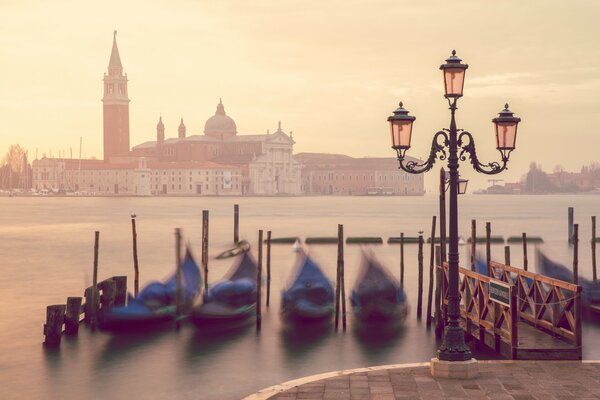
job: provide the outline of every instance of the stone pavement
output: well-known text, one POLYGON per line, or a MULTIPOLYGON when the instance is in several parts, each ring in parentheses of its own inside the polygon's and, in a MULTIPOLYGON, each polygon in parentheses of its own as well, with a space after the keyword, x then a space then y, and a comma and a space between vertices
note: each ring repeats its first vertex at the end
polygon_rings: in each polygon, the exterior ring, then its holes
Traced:
POLYGON ((600 362, 548 361, 479 361, 479 378, 465 380, 436 378, 431 377, 428 364, 367 368, 328 374, 329 378, 314 380, 310 377, 269 388, 247 398, 247 399, 316 400, 353 400, 358 399, 381 400, 412 399, 491 399, 500 400, 507 399, 524 400, 585 399, 600 398, 600 362))

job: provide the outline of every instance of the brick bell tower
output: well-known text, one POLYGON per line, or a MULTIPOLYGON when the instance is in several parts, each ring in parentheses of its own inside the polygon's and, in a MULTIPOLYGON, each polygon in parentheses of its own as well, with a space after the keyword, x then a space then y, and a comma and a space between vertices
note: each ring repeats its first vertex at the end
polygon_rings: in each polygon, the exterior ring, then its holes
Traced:
POLYGON ((109 162, 111 156, 126 154, 130 151, 129 132, 129 101, 127 87, 127 75, 123 73, 123 68, 121 62, 116 40, 117 31, 115 29, 114 33, 112 49, 108 67, 108 74, 104 73, 104 95, 102 99, 103 105, 103 131, 104 161, 109 162))

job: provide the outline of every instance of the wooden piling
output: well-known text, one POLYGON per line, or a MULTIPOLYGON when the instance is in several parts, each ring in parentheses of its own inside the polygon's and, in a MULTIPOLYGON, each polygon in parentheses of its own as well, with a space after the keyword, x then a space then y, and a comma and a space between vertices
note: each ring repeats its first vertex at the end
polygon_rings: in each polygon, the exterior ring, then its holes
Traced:
MULTIPOLYGON (((238 204, 234 204, 234 244, 237 244, 239 241, 239 206, 238 204)), ((268 301, 267 304, 268 306, 268 301)))
POLYGON ((80 312, 82 301, 82 297, 68 297, 67 299, 65 315, 64 317, 65 331, 66 334, 73 335, 78 333, 79 324, 80 312))
POLYGON ((578 244, 579 240, 578 235, 578 224, 574 224, 573 227, 573 234, 572 238, 573 248, 573 283, 578 284, 578 244))
POLYGON ((422 315, 422 303, 423 281, 423 243, 424 243, 422 234, 419 235, 418 250, 418 291, 417 314, 417 319, 420 320, 422 315))
POLYGON ((400 282, 403 287, 404 284, 404 233, 400 233, 400 282))
POLYGON ((335 302, 335 316, 334 320, 335 330, 337 331, 339 326, 340 306, 341 284, 341 274, 339 258, 340 259, 339 235, 339 224, 338 226, 338 256, 336 266, 336 279, 335 302))
POLYGON ((574 230, 573 232, 574 224, 574 208, 572 207, 568 207, 568 243, 571 244, 573 243, 573 236, 574 230))
POLYGON ((445 180, 446 176, 443 166, 440 170, 440 184, 439 188, 440 196, 439 200, 440 214, 439 218, 440 218, 439 224, 440 226, 440 241, 441 255, 441 259, 440 263, 446 262, 446 211, 445 188, 445 180))
POLYGON ((591 248, 592 258, 592 263, 593 281, 596 282, 597 280, 596 256, 596 216, 591 216, 592 228, 591 248))
POLYGON ((202 263, 203 267, 204 277, 205 293, 208 289, 208 253, 209 231, 209 210, 203 210, 202 217, 202 263))
POLYGON ((139 292, 139 267, 137 249, 137 241, 136 220, 134 215, 131 219, 132 228, 133 250, 134 272, 134 295, 137 296, 139 292))
POLYGON ((183 311, 183 276, 181 273, 181 228, 175 228, 175 268, 176 273, 175 277, 177 288, 175 294, 175 307, 177 316, 181 315, 183 311))
POLYGON ((523 247, 523 267, 524 271, 528 271, 528 265, 527 246, 527 236, 525 232, 522 233, 523 247))
POLYGON ((99 283, 99 287, 103 294, 100 297, 100 307, 99 320, 104 321, 107 314, 114 306, 115 302, 116 288, 116 282, 112 279, 107 279, 99 283))
POLYGON ((340 297, 342 321, 342 326, 344 331, 346 331, 346 313, 345 290, 344 263, 344 250, 343 246, 344 244, 343 225, 339 223, 338 228, 338 267, 339 271, 340 291, 340 297))
POLYGON ((112 278, 115 283, 116 290, 114 304, 116 306, 122 306, 126 304, 127 294, 127 276, 114 276, 112 278))
POLYGON ((492 270, 490 265, 491 257, 491 224, 490 222, 486 222, 486 263, 488 271, 488 276, 493 277, 493 275, 492 270))
POLYGON ((263 236, 263 230, 259 230, 258 237, 258 256, 257 273, 256 282, 257 286, 256 303, 256 329, 259 330, 261 329, 261 317, 262 319, 261 310, 261 298, 262 284, 261 286, 262 278, 262 258, 263 236))
POLYGON ((62 332, 62 327, 64 320, 65 309, 65 305, 51 305, 47 307, 47 315, 46 322, 44 325, 44 331, 45 339, 44 344, 49 347, 57 347, 60 345, 62 332))
POLYGON ((511 265, 510 256, 510 246, 508 245, 507 244, 504 248, 505 261, 505 265, 509 266, 511 265))
POLYGON ((270 303, 270 294, 271 272, 271 236, 272 232, 269 230, 267 233, 267 242, 266 259, 267 285, 266 302, 266 306, 269 307, 270 303))
MULTIPOLYGON (((93 276, 92 287, 90 293, 91 306, 86 310, 90 312, 89 324, 92 330, 96 329, 98 322, 98 312, 99 294, 97 285, 99 248, 99 231, 95 231, 94 253, 93 276)), ((87 298, 86 301, 87 304, 87 298)))
POLYGON ((434 276, 435 248, 435 240, 436 220, 436 216, 432 216, 432 227, 430 253, 429 278, 429 280, 427 306, 426 322, 427 326, 431 326, 432 314, 432 307, 433 285, 434 276))
POLYGON ((471 245, 471 270, 474 271, 476 270, 476 220, 472 218, 471 225, 471 238, 472 236, 471 245))
POLYGON ((435 275, 436 279, 435 300, 435 305, 434 316, 436 327, 436 336, 440 337, 443 329, 442 306, 441 292, 442 288, 441 286, 442 278, 442 269, 439 267, 442 265, 441 256, 441 246, 435 246, 435 258, 436 262, 435 275))

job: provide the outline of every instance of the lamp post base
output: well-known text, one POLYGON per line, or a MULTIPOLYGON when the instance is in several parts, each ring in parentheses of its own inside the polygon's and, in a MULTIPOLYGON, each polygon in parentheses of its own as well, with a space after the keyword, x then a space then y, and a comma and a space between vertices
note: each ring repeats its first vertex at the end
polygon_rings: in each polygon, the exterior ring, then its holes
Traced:
POLYGON ((461 379, 469 379, 476 378, 479 372, 478 367, 478 362, 476 359, 472 358, 466 361, 448 361, 440 360, 436 357, 431 359, 430 365, 430 369, 432 377, 440 378, 461 379))

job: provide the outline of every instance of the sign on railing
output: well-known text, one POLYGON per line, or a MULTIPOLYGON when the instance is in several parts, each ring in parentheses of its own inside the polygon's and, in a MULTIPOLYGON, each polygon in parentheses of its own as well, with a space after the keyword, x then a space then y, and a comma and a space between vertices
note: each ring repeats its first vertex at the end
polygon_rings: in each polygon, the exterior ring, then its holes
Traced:
POLYGON ((489 296, 490 300, 503 305, 510 308, 510 285, 502 281, 497 280, 493 279, 489 279, 489 296))

